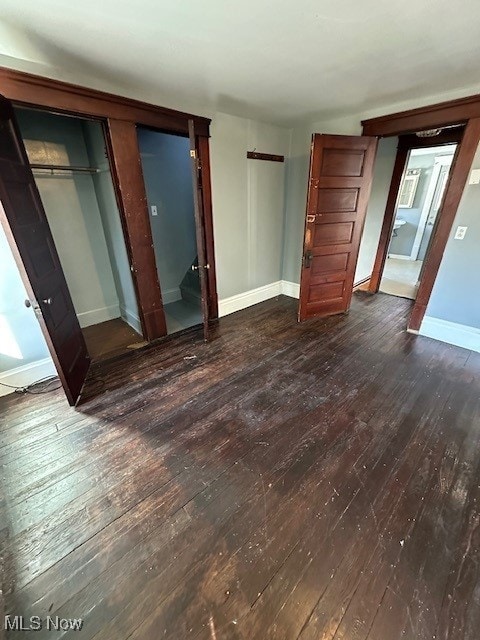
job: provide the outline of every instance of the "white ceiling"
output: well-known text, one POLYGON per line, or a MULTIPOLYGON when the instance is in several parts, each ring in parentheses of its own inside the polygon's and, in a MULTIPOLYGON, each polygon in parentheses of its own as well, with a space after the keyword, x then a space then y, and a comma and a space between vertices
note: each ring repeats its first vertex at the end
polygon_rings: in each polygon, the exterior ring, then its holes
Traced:
POLYGON ((164 105, 182 108, 197 105, 199 109, 215 110, 287 124, 296 121, 341 116, 389 106, 407 99, 423 100, 429 96, 455 90, 480 89, 480 2, 476 0, 417 0, 413 3, 402 0, 166 0, 76 0, 44 0, 38 1, 0 0, 0 14, 17 39, 12 54, 12 39, 1 38, 0 53, 47 64, 69 73, 93 77, 110 85, 129 87, 129 94, 162 96, 164 105))

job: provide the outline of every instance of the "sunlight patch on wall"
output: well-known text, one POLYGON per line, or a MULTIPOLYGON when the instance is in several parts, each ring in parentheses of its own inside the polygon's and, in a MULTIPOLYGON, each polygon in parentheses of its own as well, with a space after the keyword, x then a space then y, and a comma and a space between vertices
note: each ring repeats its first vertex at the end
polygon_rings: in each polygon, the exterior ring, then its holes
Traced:
POLYGON ((20 360, 23 360, 23 355, 13 332, 6 317, 0 314, 0 355, 6 356, 20 360))

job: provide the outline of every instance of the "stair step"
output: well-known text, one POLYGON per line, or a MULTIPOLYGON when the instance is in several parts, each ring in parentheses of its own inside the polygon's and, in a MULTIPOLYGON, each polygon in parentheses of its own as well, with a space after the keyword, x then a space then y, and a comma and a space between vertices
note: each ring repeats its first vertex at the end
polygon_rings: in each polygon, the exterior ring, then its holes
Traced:
POLYGON ((182 283, 180 286, 180 290, 181 294, 183 300, 190 302, 197 303, 201 298, 201 293, 199 288, 195 287, 186 286, 182 283))

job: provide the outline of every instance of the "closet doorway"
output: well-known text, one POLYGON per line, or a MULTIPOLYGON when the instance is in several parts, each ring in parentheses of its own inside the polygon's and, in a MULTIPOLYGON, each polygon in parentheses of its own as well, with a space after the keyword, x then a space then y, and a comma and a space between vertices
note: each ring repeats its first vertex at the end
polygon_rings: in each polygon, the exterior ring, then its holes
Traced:
POLYGON ((190 266, 200 282, 203 335, 207 341, 210 336, 210 321, 218 318, 213 229, 209 142, 210 119, 94 90, 0 68, 4 96, 0 96, 0 221, 26 291, 25 305, 35 314, 70 404, 78 404, 91 360, 108 359, 158 340, 168 333, 160 288, 138 142, 137 127, 144 126, 188 140, 198 263, 190 266), (75 208, 59 193, 57 217, 61 228, 51 231, 55 225, 48 201, 53 186, 61 180, 76 187, 80 181, 93 183, 94 196, 88 198, 87 215, 99 213, 101 225, 81 229, 94 251, 79 251, 81 235, 74 224, 64 223, 75 208), (29 118, 47 118, 51 122, 76 122, 84 149, 83 157, 67 153, 62 140, 52 140, 51 157, 46 154, 45 138, 35 132, 29 118), (87 259, 94 262, 98 280, 90 279, 87 259), (96 304, 83 305, 85 298, 96 290, 96 304), (108 209, 113 217, 103 216, 105 197, 114 205, 108 209), (77 267, 74 274, 67 264, 76 254, 77 267), (71 249, 60 248, 65 235, 70 242, 71 249), (53 154, 54 143, 59 144, 58 155, 53 154), (30 140, 28 155, 24 140, 30 140))
POLYGON ((143 174, 158 277, 161 289, 168 335, 203 324, 201 274, 199 264, 197 241, 197 228, 195 218, 194 185, 192 178, 192 159, 190 153, 190 141, 187 137, 162 132, 139 126, 137 132, 143 174))
POLYGON ((117 356, 145 344, 138 312, 137 301, 108 159, 102 123, 96 120, 54 114, 46 111, 24 108, 15 108, 15 114, 67 285, 91 360, 96 361, 117 356))

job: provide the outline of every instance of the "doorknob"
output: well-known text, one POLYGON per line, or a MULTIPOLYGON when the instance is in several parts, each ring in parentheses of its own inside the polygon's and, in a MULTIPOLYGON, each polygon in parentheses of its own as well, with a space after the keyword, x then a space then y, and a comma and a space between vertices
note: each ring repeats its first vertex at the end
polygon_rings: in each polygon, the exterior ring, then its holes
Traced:
POLYGON ((312 260, 313 260, 313 255, 312 251, 307 251, 304 256, 304 267, 306 268, 310 268, 312 260))
POLYGON ((24 303, 27 308, 32 308, 36 314, 37 313, 41 310, 40 309, 38 303, 34 300, 32 301, 28 299, 27 298, 24 302, 24 303))
MULTIPOLYGON (((32 307, 35 311, 39 308, 37 303, 28 299, 25 299, 24 303, 27 308, 28 308, 32 307)), ((51 305, 53 301, 52 297, 48 297, 50 298, 42 299, 42 303, 46 304, 47 305, 51 305)))

